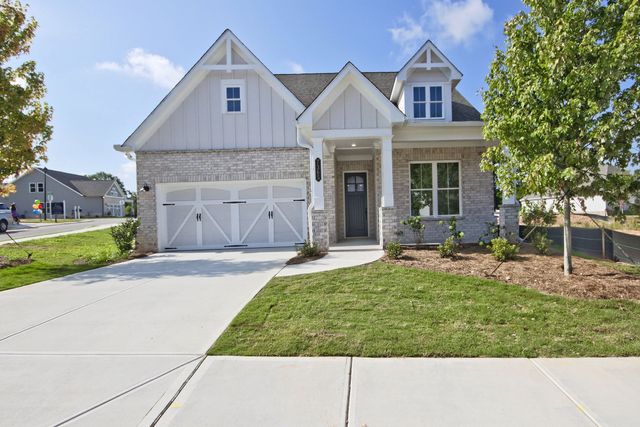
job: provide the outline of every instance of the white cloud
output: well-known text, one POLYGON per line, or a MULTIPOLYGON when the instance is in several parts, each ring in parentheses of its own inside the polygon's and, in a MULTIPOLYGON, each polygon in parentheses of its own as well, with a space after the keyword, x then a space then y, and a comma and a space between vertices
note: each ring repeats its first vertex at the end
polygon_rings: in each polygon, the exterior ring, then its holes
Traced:
POLYGON ((440 43, 463 44, 467 44, 482 32, 486 28, 493 18, 493 11, 489 5, 482 0, 426 0, 423 4, 423 11, 419 18, 415 19, 405 14, 399 18, 395 27, 389 29, 393 41, 400 45, 406 53, 413 53, 428 37, 440 43))
POLYGON ((292 61, 288 61, 287 64, 287 65, 292 73, 297 73, 295 74, 303 73, 305 72, 303 66, 300 64, 296 62, 292 61))
POLYGON ((185 73, 183 67, 173 63, 167 58, 160 55, 147 52, 140 48, 132 48, 127 54, 124 63, 108 62, 103 62, 95 64, 97 69, 115 72, 146 79, 163 88, 172 88, 182 77, 185 73))

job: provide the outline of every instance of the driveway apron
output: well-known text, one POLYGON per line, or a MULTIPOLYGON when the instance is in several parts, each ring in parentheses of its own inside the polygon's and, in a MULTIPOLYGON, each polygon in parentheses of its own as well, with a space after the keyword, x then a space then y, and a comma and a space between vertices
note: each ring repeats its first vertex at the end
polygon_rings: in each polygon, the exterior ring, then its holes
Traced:
POLYGON ((53 425, 71 423, 79 425, 137 425, 159 402, 170 398, 201 360, 202 356, 238 312, 283 266, 294 253, 290 248, 277 250, 165 253, 3 292, 0 297, 0 387, 5 397, 0 400, 0 425, 53 425))

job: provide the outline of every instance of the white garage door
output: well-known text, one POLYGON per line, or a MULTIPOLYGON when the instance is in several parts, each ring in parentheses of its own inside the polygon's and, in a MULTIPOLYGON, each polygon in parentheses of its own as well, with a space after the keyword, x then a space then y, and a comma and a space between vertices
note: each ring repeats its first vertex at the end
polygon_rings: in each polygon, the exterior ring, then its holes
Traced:
POLYGON ((306 188, 304 180, 279 180, 275 181, 252 181, 234 182, 162 184, 158 186, 158 223, 160 250, 174 250, 290 246, 301 243, 305 240, 307 231, 306 216, 306 188))

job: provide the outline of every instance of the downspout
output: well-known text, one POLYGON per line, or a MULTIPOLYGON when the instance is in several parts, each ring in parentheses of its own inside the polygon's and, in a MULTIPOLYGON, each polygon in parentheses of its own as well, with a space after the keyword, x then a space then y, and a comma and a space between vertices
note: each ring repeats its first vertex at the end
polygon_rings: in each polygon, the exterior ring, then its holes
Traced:
MULTIPOLYGON (((313 230, 312 223, 312 212, 314 205, 312 196, 307 208, 307 219, 309 239, 311 241, 313 240, 312 231, 313 230)), ((297 144, 302 147, 308 149, 310 154, 312 149, 312 145, 308 143, 302 134, 299 127, 296 127, 296 136, 297 144)), ((313 179, 312 162, 310 157, 309 164, 309 180, 313 179)), ((309 185, 311 186, 311 181, 309 185)))

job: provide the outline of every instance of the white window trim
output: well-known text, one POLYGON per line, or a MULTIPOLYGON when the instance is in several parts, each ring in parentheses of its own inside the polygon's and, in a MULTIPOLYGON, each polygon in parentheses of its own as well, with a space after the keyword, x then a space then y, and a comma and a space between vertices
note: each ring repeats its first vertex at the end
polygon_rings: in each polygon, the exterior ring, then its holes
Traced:
POLYGON ((416 120, 440 120, 445 119, 446 114, 445 107, 445 85, 442 83, 416 83, 409 86, 411 93, 411 117, 416 120), (414 107, 415 101, 413 97, 414 96, 413 92, 416 87, 425 87, 425 109, 426 117, 414 117, 414 107), (430 87, 440 87, 442 92, 442 101, 433 101, 442 104, 442 115, 438 117, 431 117, 431 111, 430 106, 432 102, 430 96, 430 87))
POLYGON ((462 199, 463 201, 462 182, 462 166, 460 160, 440 160, 436 161, 410 161, 409 166, 409 216, 413 215, 411 208, 411 165, 416 164, 432 164, 432 202, 433 206, 431 208, 432 215, 428 216, 422 216, 422 218, 427 218, 431 219, 436 218, 446 218, 459 217, 463 216, 463 206, 462 199), (443 190, 454 189, 457 188, 459 192, 459 213, 457 214, 439 215, 438 210, 438 190, 443 190), (458 187, 453 187, 439 188, 437 182, 437 163, 458 163, 458 187))
POLYGON ((223 114, 241 114, 245 113, 246 109, 246 84, 244 79, 222 79, 221 82, 221 106, 223 114), (240 111, 227 111, 227 106, 226 89, 229 87, 240 87, 240 111))
POLYGON ((29 182, 29 193, 33 194, 36 193, 40 193, 44 192, 44 183, 42 182, 29 182), (32 191, 31 187, 33 184, 34 190, 32 191), (42 186, 42 190, 39 190, 39 187, 42 186))

